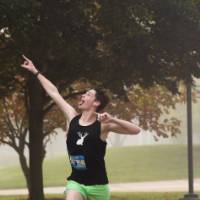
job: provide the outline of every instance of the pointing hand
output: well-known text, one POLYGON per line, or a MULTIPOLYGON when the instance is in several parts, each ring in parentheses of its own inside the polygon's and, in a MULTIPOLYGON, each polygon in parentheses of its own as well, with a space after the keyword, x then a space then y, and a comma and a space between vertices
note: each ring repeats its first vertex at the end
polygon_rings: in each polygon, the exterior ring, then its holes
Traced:
POLYGON ((30 59, 29 60, 26 56, 22 55, 22 56, 24 59, 24 61, 22 65, 20 66, 22 67, 35 74, 36 74, 38 70, 36 68, 30 59))

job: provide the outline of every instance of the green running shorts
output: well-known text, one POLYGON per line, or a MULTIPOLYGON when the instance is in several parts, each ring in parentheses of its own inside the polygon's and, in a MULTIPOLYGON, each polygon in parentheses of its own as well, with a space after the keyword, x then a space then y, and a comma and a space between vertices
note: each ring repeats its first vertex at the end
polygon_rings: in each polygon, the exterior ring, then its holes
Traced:
POLYGON ((102 185, 87 185, 81 184, 75 181, 71 180, 70 179, 67 183, 65 192, 67 196, 67 192, 70 190, 74 190, 78 192, 83 196, 84 200, 109 200, 109 188, 108 184, 102 185))

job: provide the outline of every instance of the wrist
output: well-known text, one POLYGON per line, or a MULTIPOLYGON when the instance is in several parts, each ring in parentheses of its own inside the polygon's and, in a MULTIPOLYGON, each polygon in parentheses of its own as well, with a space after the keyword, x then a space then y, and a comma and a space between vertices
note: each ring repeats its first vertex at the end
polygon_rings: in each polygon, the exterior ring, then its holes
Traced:
POLYGON ((32 69, 31 71, 34 75, 40 70, 35 69, 32 69))
POLYGON ((35 74, 34 72, 35 77, 37 77, 40 73, 39 69, 35 74))
POLYGON ((116 122, 116 118, 112 117, 110 117, 110 122, 116 122))

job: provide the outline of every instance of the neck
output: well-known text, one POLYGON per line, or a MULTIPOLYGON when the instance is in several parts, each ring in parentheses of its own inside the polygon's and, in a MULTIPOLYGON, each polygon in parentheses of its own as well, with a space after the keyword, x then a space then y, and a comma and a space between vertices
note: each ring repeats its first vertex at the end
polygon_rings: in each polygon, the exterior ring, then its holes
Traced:
POLYGON ((94 111, 90 111, 92 110, 88 111, 83 111, 83 112, 80 119, 82 122, 88 123, 94 121, 95 121, 96 117, 96 113, 95 115, 94 111))

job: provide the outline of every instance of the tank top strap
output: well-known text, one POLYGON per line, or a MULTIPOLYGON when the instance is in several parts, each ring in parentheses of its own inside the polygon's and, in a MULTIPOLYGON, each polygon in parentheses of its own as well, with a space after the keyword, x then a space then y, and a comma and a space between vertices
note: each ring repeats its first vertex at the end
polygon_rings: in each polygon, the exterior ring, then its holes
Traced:
POLYGON ((70 122, 70 123, 69 127, 70 126, 74 124, 77 124, 78 121, 81 115, 82 114, 79 114, 77 115, 73 118, 72 119, 70 122))

